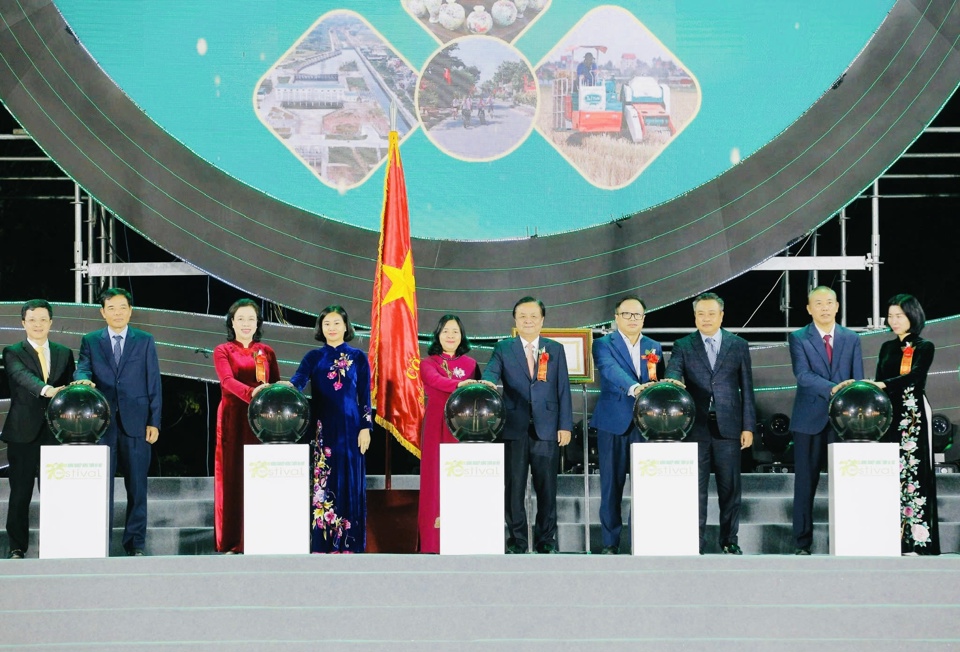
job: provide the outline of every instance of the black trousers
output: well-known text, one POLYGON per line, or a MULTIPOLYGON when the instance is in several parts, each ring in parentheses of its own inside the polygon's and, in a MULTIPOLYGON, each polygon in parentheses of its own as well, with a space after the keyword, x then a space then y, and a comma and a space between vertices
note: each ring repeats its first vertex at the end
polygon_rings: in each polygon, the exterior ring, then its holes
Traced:
POLYGON ((6 525, 9 542, 9 549, 27 551, 29 543, 29 514, 34 484, 36 482, 39 491, 40 483, 40 458, 41 446, 59 444, 48 429, 44 428, 36 440, 26 443, 8 442, 7 447, 10 492, 6 525))
POLYGON ((532 423, 527 436, 517 440, 504 441, 506 470, 505 487, 505 517, 508 534, 508 544, 517 545, 524 549, 528 549, 527 523, 525 500, 528 470, 532 477, 537 500, 537 512, 534 531, 534 548, 549 544, 556 546, 557 530, 557 480, 560 458, 557 438, 550 440, 537 439, 532 423))

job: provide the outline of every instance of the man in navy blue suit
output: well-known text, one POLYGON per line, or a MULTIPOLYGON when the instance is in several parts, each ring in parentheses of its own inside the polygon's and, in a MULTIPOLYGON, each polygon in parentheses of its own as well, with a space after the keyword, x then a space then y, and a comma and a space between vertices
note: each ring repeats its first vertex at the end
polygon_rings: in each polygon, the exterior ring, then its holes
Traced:
POLYGON ((504 441, 506 470, 505 487, 505 515, 508 532, 506 551, 509 555, 528 552, 527 522, 524 503, 529 468, 537 498, 537 513, 534 531, 534 548, 537 553, 557 553, 557 477, 559 469, 559 447, 569 444, 572 427, 572 406, 565 352, 560 343, 540 336, 545 314, 545 305, 540 301, 530 296, 521 298, 514 306, 513 314, 518 335, 498 342, 481 378, 490 386, 502 382, 506 421, 501 437, 504 441))
MULTIPOLYGON (((75 381, 96 386, 107 398, 112 408, 111 422, 100 443, 111 447, 111 478, 115 476, 118 464, 124 478, 127 495, 127 509, 122 544, 129 556, 140 556, 144 554, 147 519, 147 480, 151 457, 151 445, 158 440, 161 415, 161 382, 158 357, 153 335, 128 326, 132 313, 132 297, 126 289, 110 288, 101 295, 101 314, 107 324, 106 328, 85 335, 81 341, 78 366, 74 375, 75 381)), ((111 522, 112 527, 113 482, 110 486, 111 522)))
POLYGON ((676 341, 673 348, 666 374, 668 380, 682 381, 696 404, 696 418, 688 439, 698 443, 700 553, 704 552, 704 538, 707 515, 707 490, 711 468, 715 474, 720 510, 720 547, 724 554, 743 554, 738 542, 739 515, 741 499, 741 451, 752 445, 756 419, 749 345, 745 340, 721 328, 724 303, 715 293, 704 293, 694 299, 693 306, 697 331, 676 341))
POLYGON ((664 378, 664 365, 661 344, 641 334, 644 323, 646 306, 641 297, 630 295, 621 299, 614 308, 616 331, 594 341, 592 347, 594 361, 600 377, 600 395, 589 424, 598 429, 598 448, 601 489, 600 518, 602 538, 602 554, 618 554, 622 527, 621 503, 630 457, 630 445, 645 441, 633 422, 633 410, 637 394, 648 384, 664 378))
POLYGON ((845 381, 863 379, 863 365, 860 341, 856 333, 835 323, 839 306, 835 292, 826 286, 812 289, 808 295, 807 311, 812 317, 812 323, 790 334, 789 343, 793 372, 797 380, 797 389, 791 420, 794 444, 795 468, 793 516, 793 528, 796 544, 795 555, 810 555, 813 539, 813 504, 827 445, 835 436, 828 422, 828 406, 831 397, 845 381))

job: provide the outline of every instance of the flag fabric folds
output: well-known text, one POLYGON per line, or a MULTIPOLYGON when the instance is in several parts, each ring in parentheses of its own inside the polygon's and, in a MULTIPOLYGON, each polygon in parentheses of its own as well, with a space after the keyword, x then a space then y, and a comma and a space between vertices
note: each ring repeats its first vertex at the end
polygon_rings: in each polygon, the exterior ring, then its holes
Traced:
POLYGON ((386 429, 410 452, 420 458, 420 432, 424 411, 424 393, 419 371, 420 365, 417 324, 416 286, 410 239, 409 217, 405 184, 399 149, 399 134, 392 130, 389 135, 389 147, 384 188, 384 198, 378 256, 374 283, 370 353, 371 377, 371 395, 376 422, 386 429))

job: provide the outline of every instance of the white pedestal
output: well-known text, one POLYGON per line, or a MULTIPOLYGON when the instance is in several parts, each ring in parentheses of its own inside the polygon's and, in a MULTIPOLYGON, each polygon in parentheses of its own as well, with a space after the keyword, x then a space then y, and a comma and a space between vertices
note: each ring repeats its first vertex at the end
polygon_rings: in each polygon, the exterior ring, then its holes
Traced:
POLYGON ((480 443, 464 444, 440 444, 440 554, 504 554, 504 485, 505 473, 504 448, 502 444, 480 443))
POLYGON ((853 443, 839 442, 828 445, 829 481, 829 532, 830 554, 840 556, 900 556, 900 503, 899 446, 894 443, 853 443))
POLYGON ((98 445, 41 446, 40 464, 41 484, 39 557, 44 558, 105 558, 109 553, 109 486, 111 480, 109 462, 110 447, 98 445))
POLYGON ((632 492, 632 512, 630 525, 632 554, 648 556, 668 556, 699 555, 698 468, 698 445, 692 442, 650 442, 632 444, 630 473, 632 492))
POLYGON ((304 444, 244 445, 244 554, 310 554, 310 511, 311 479, 309 459, 309 446, 304 444))

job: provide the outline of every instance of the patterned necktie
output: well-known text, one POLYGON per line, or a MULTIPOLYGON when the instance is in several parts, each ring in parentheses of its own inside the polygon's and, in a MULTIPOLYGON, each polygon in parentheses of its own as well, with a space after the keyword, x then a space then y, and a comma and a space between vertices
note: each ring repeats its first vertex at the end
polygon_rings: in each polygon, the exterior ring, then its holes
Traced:
POLYGON ((715 368, 717 357, 717 347, 716 340, 711 337, 706 339, 708 359, 711 369, 715 368))
POLYGON ((49 372, 45 356, 43 347, 37 347, 36 351, 39 357, 40 365, 43 378, 44 382, 48 381, 49 376, 49 372))
POLYGON ((823 338, 825 344, 828 363, 832 363, 833 351, 833 347, 831 342, 832 336, 829 334, 825 334, 823 338))
POLYGON ((527 361, 529 373, 531 378, 533 378, 535 373, 535 365, 534 344, 530 343, 525 347, 527 351, 527 361))
POLYGON ((116 365, 119 366, 121 355, 121 345, 122 337, 119 335, 113 335, 114 342, 113 353, 116 365))

